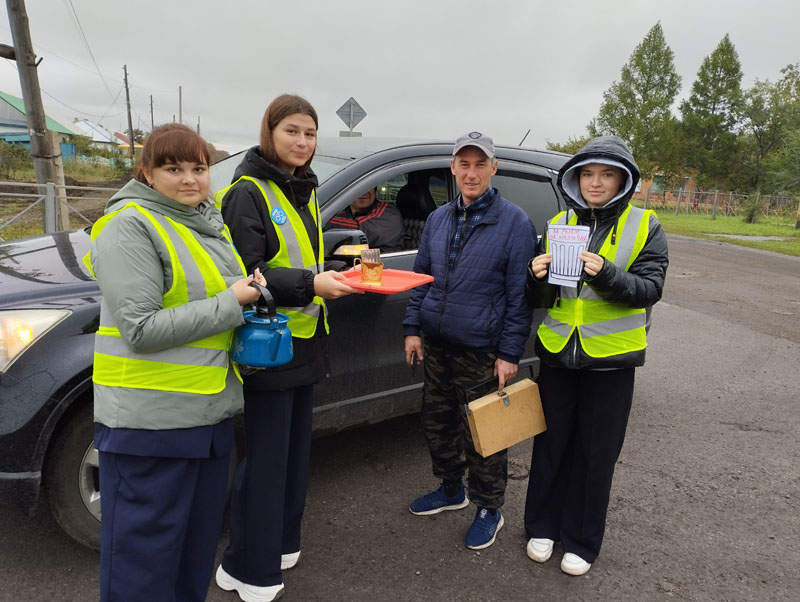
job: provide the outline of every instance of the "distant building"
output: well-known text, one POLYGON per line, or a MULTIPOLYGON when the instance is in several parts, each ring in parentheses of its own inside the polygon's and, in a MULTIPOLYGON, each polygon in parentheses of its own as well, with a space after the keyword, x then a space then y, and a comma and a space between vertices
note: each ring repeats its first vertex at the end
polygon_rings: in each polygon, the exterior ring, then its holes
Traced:
POLYGON ((90 138, 93 146, 104 149, 116 149, 119 143, 113 134, 100 125, 92 122, 87 119, 81 119, 75 118, 72 126, 75 130, 79 131, 80 135, 90 138))
MULTIPOLYGON (((8 142, 22 143, 30 152, 30 136, 27 125, 25 108, 23 99, 4 92, 0 92, 0 138, 8 142)), ((62 160, 69 160, 75 156, 75 145, 71 143, 71 139, 76 133, 50 117, 46 115, 46 123, 48 130, 57 133, 61 147, 62 160)))
MULTIPOLYGON (((129 148, 130 143, 130 139, 128 135, 119 132, 115 132, 114 136, 117 141, 119 148, 125 152, 127 152, 129 148)), ((134 145, 134 153, 144 147, 143 145, 137 142, 134 145)))

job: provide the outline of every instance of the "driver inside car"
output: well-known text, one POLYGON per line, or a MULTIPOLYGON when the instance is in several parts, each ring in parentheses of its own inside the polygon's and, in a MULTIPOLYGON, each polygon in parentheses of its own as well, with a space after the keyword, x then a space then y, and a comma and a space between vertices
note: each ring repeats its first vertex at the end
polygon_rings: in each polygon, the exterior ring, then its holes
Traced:
POLYGON ((329 223, 329 227, 361 230, 366 235, 370 248, 376 248, 385 253, 404 250, 404 230, 402 217, 400 212, 394 204, 383 202, 376 200, 376 189, 372 188, 357 198, 346 208, 331 219, 329 223))

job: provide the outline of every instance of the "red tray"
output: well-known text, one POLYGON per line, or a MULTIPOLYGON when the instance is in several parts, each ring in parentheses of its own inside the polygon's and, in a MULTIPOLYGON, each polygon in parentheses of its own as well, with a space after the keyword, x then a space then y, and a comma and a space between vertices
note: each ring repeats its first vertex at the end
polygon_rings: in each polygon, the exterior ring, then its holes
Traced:
POLYGON ((434 281, 433 276, 410 271, 391 269, 384 269, 382 273, 382 285, 364 283, 360 282, 361 273, 359 269, 350 269, 340 273, 347 278, 347 284, 353 288, 369 292, 385 294, 393 294, 405 291, 410 289, 434 281))

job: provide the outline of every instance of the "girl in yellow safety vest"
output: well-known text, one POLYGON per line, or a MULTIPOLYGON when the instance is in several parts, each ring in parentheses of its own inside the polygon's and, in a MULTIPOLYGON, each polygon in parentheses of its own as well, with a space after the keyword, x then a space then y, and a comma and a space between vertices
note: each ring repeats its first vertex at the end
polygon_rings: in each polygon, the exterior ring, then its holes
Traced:
POLYGON ((314 384, 327 377, 330 371, 327 350, 328 328, 324 301, 356 292, 337 271, 325 270, 319 207, 315 192, 318 180, 309 166, 316 150, 318 119, 315 110, 304 98, 282 94, 269 105, 263 117, 259 145, 249 149, 235 173, 232 185, 214 195, 248 271, 259 268, 265 275, 279 311, 289 316, 294 354, 291 363, 244 375, 246 457, 235 478, 230 517, 230 541, 216 574, 216 582, 223 590, 236 590, 243 600, 271 601, 283 594, 282 571, 295 566, 300 556, 300 527, 305 504, 310 452, 314 384))
MULTIPOLYGON (((104 216, 93 226, 88 260, 102 292, 100 323, 95 339, 94 374, 95 445, 99 451, 101 510, 100 600, 105 601, 182 600, 205 601, 223 518, 230 451, 233 446, 233 417, 244 405, 240 376, 228 357, 233 329, 244 322, 241 308, 259 297, 231 243, 220 214, 209 198, 209 149, 201 137, 185 125, 171 124, 155 128, 143 145, 140 173, 108 201, 104 216)), ((267 284, 258 272, 254 279, 267 284)))
POLYGON ((654 213, 629 204, 641 175, 630 151, 620 138, 606 135, 591 141, 562 167, 557 180, 568 208, 551 219, 528 274, 528 299, 535 306, 547 308, 547 315, 538 329, 535 349, 541 361, 539 386, 548 430, 535 437, 525 511, 525 527, 528 535, 527 554, 535 562, 547 562, 557 541, 564 550, 560 570, 570 575, 586 574, 598 555, 603 538, 614 467, 622 447, 633 396, 635 367, 644 363, 651 308, 661 297, 668 261, 666 237, 654 213), (557 241, 559 235, 577 242, 588 235, 585 249, 578 254, 574 245, 557 241), (577 259, 571 271, 569 258, 577 259))

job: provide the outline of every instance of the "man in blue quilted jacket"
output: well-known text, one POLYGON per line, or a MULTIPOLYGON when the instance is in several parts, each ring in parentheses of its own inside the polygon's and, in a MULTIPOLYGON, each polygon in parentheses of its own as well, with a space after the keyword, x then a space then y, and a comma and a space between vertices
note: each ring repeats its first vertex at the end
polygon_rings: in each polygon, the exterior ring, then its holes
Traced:
POLYGON ((406 362, 411 365, 424 359, 424 382, 422 408, 423 427, 431 456, 434 476, 441 480, 439 488, 414 500, 408 509, 415 515, 428 515, 467 507, 471 499, 478 509, 464 540, 467 548, 482 549, 491 546, 504 523, 501 511, 507 480, 507 450, 483 458, 475 450, 467 423, 465 403, 501 388, 515 375, 531 329, 531 312, 524 297, 527 265, 534 254, 536 239, 535 227, 523 210, 507 200, 490 183, 497 169, 493 139, 479 132, 470 132, 457 139, 450 167, 461 193, 427 217, 413 271, 433 275, 434 282, 412 290, 404 321, 406 362), (468 488, 461 482, 468 468, 468 488))

